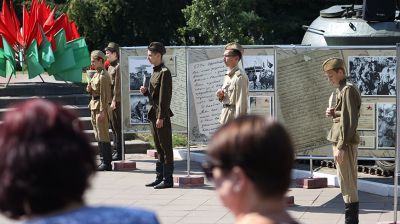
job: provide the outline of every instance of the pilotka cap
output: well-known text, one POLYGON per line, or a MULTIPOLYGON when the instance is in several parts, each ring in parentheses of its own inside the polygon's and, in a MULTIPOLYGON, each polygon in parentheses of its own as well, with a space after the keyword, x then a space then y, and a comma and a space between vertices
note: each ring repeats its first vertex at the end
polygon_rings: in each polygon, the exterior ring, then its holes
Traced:
POLYGON ((148 46, 148 50, 160 53, 162 55, 164 55, 166 52, 166 50, 163 44, 159 42, 153 42, 148 46))
POLYGON ((340 58, 336 58, 335 57, 327 59, 323 62, 322 67, 323 71, 326 72, 333 69, 337 69, 340 68, 345 69, 344 60, 340 58))
POLYGON ((113 42, 110 42, 106 48, 105 49, 106 52, 107 50, 113 52, 117 52, 118 55, 119 51, 119 47, 120 47, 117 43, 113 42))
POLYGON ((242 55, 244 52, 244 51, 243 47, 239 44, 235 42, 232 42, 225 45, 225 50, 236 50, 240 52, 242 55))
POLYGON ((102 51, 98 50, 95 50, 91 52, 91 58, 96 58, 94 59, 102 58, 104 61, 106 57, 105 55, 102 51))

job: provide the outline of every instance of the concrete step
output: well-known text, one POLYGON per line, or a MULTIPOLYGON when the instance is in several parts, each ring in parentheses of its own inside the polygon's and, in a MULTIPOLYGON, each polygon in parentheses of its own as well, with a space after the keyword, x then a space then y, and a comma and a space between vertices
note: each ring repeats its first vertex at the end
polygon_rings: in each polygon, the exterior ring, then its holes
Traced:
MULTIPOLYGON (((69 109, 74 110, 77 115, 78 116, 83 118, 88 117, 90 124, 90 110, 88 109, 88 105, 65 105, 64 107, 68 108, 69 109)), ((0 108, 0 120, 1 118, 5 112, 6 112, 13 109, 14 108, 9 107, 5 108, 0 108)), ((90 127, 91 129, 91 126, 90 127)))
POLYGON ((8 85, 6 88, 5 86, 0 87, 0 96, 12 96, 10 97, 19 96, 41 96, 60 95, 83 94, 87 94, 86 89, 85 91, 86 86, 85 84, 81 84, 59 83, 16 83, 8 85))
MULTIPOLYGON (((132 154, 141 153, 146 154, 148 149, 150 149, 150 144, 146 142, 139 140, 128 140, 130 141, 125 141, 125 154, 132 154)), ((96 147, 96 149, 98 149, 97 146, 98 146, 97 142, 91 142, 92 146, 96 147)), ((112 146, 113 148, 113 144, 112 142, 112 146)))
POLYGON ((90 117, 91 115, 90 111, 88 107, 89 100, 88 103, 83 105, 65 105, 66 108, 71 109, 75 111, 79 117, 90 117))
MULTIPOLYGON (((84 130, 84 133, 87 134, 88 138, 88 140, 92 142, 96 142, 94 131, 93 129, 87 129, 89 130, 84 130)), ((125 133, 124 135, 124 139, 127 140, 134 140, 135 138, 133 134, 131 133, 125 133)), ((109 130, 109 134, 111 141, 113 137, 112 136, 112 132, 110 128, 109 130)))
POLYGON ((57 102, 64 105, 88 105, 89 103, 89 99, 90 99, 88 94, 73 94, 69 95, 62 95, 40 96, 6 96, 2 95, 0 98, 0 108, 5 108, 9 107, 13 104, 21 102, 26 100, 39 98, 46 99, 52 101, 57 102))

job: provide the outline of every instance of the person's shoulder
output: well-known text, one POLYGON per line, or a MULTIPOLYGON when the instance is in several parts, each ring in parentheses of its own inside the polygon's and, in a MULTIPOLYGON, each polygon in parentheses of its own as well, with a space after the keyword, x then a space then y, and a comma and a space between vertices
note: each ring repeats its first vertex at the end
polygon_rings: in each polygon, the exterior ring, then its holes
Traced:
POLYGON ((164 65, 161 67, 161 72, 165 73, 169 73, 170 75, 170 71, 169 68, 164 65))
POLYGON ((102 80, 106 80, 110 81, 111 80, 109 75, 108 71, 104 70, 101 72, 100 79, 102 80))
MULTIPOLYGON (((112 207, 98 207, 99 212, 95 212, 97 213, 104 214, 104 219, 110 218, 109 219, 111 224, 112 219, 113 221, 118 220, 118 222, 116 223, 127 224, 133 223, 144 224, 157 224, 159 223, 156 217, 155 213, 145 209, 137 208, 112 207)), ((101 222, 105 224, 108 222, 101 222)))
POLYGON ((243 76, 245 76, 246 72, 245 74, 245 71, 239 68, 235 71, 234 75, 238 77, 243 76))
POLYGON ((109 224, 113 223, 126 224, 130 224, 134 223, 141 224, 159 224, 155 214, 152 212, 142 209, 134 208, 112 207, 104 206, 99 207, 85 207, 69 212, 54 216, 28 221, 22 224, 48 224, 71 223, 101 224, 109 224))
POLYGON ((149 217, 153 217, 155 216, 154 212, 152 212, 148 210, 140 208, 134 208, 116 207, 106 206, 102 206, 100 207, 92 207, 92 210, 98 212, 113 214, 125 214, 131 217, 135 217, 137 216, 144 217, 148 216, 149 217))
POLYGON ((241 79, 247 81, 248 81, 248 77, 245 72, 246 71, 241 70, 243 69, 237 69, 239 70, 235 71, 234 76, 235 76, 239 79, 241 79))
POLYGON ((109 74, 107 70, 106 69, 102 69, 104 70, 101 72, 101 75, 107 76, 109 74))

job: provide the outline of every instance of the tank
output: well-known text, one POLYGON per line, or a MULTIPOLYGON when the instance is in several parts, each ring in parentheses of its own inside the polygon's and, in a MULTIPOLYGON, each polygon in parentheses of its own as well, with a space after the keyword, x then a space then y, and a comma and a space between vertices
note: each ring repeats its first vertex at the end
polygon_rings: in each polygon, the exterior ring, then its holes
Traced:
MULTIPOLYGON (((395 18, 398 18, 399 12, 392 8, 393 13, 379 13, 379 11, 375 13, 377 16, 370 16, 366 15, 365 5, 336 5, 320 11, 320 16, 316 19, 308 26, 303 26, 306 31, 302 41, 302 45, 321 46, 331 46, 338 45, 342 46, 347 45, 395 45, 396 43, 400 43, 400 21, 395 18), (378 18, 380 14, 382 17, 378 18)), ((380 4, 385 4, 385 0, 380 4)), ((392 7, 390 4, 388 8, 392 7)))
MULTIPOLYGON (((364 0, 362 5, 336 5, 320 11, 320 16, 316 19, 308 26, 304 25, 303 27, 306 31, 301 44, 312 46, 322 46, 371 45, 395 45, 400 42, 400 27, 399 12, 396 8, 396 3, 400 1, 390 1, 364 0)), ((376 165, 385 171, 394 172, 395 165, 392 161, 376 161, 376 165)), ((361 164, 369 164, 365 161, 361 161, 361 164)), ((398 9, 400 5, 397 5, 398 9)))

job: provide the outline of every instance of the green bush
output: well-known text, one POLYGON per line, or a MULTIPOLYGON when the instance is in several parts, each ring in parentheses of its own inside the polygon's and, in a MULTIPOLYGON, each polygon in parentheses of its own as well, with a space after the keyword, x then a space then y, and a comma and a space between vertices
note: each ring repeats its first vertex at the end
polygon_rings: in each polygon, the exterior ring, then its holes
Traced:
MULTIPOLYGON (((173 147, 186 147, 187 145, 187 134, 173 133, 172 137, 173 147)), ((154 141, 152 135, 149 133, 138 133, 134 135, 136 135, 137 139, 139 139, 145 142, 147 142, 149 143, 151 148, 155 148, 154 141)))

